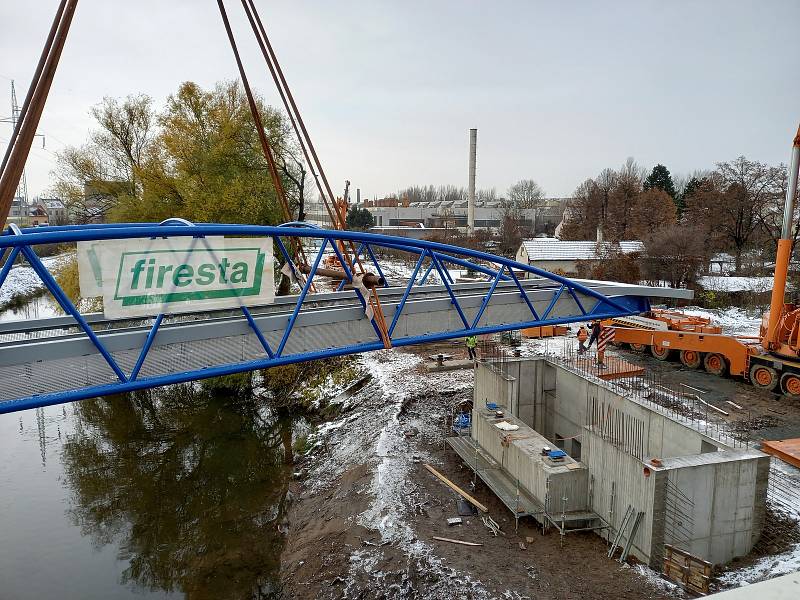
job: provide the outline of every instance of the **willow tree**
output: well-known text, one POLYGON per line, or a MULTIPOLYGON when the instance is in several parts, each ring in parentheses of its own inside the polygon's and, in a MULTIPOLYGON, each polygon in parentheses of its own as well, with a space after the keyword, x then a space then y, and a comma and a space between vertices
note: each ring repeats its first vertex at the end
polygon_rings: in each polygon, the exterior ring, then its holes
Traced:
MULTIPOLYGON (((101 202, 105 205, 101 218, 117 221, 157 221, 174 216, 201 222, 234 222, 272 225, 284 220, 244 92, 236 82, 219 83, 212 90, 205 90, 193 82, 185 82, 169 97, 161 111, 156 111, 147 96, 134 96, 122 101, 107 98, 92 111, 98 126, 83 146, 66 148, 59 156, 56 189, 64 194, 71 206, 101 202), (87 198, 86 189, 100 188, 94 198, 87 198)), ((303 169, 282 113, 259 102, 263 122, 280 164, 289 166, 283 169, 284 186, 291 192, 298 177, 289 169, 303 169)), ((299 195, 290 193, 290 199, 296 201, 299 195)))

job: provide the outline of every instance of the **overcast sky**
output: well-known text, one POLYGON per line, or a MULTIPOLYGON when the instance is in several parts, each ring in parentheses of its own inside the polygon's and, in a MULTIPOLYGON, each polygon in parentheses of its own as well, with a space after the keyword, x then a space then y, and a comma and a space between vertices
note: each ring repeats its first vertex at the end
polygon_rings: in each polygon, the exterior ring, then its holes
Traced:
MULTIPOLYGON (((366 196, 385 195, 409 184, 467 184, 468 128, 478 127, 478 188, 495 187, 502 193, 520 178, 535 178, 550 196, 568 196, 581 181, 608 166, 617 167, 630 155, 647 168, 661 161, 675 174, 685 174, 740 155, 770 163, 785 162, 800 115, 800 49, 796 32, 800 17, 800 1, 608 1, 458 0, 256 0, 259 10, 332 184, 338 191, 346 178, 366 196)), ((207 86, 237 75, 215 0, 81 0, 40 127, 46 138, 46 150, 38 139, 27 166, 30 196, 47 191, 56 153, 67 144, 82 144, 92 124, 88 111, 104 97, 146 92, 160 105, 186 79, 207 86)), ((0 117, 10 116, 10 79, 15 79, 21 104, 59 0, 34 0, 22 3, 0 0, 0 117)), ((279 102, 237 0, 227 2, 252 82, 271 103, 279 102)), ((11 133, 10 125, 0 124, 0 148, 4 150, 11 133)))

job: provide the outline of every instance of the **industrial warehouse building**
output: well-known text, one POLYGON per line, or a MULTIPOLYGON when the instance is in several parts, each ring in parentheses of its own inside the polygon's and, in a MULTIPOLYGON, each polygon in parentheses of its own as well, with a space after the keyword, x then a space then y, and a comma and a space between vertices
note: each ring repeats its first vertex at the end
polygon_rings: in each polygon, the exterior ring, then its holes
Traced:
POLYGON ((509 359, 500 363, 480 362, 476 370, 470 435, 449 437, 448 442, 517 516, 531 516, 547 527, 556 527, 564 535, 572 529, 592 529, 653 568, 660 568, 668 548, 688 553, 710 563, 723 564, 750 552, 764 527, 770 460, 767 455, 730 440, 723 443, 653 402, 644 401, 638 394, 623 394, 619 387, 576 370, 567 362, 547 357, 509 359), (546 448, 561 448, 567 455, 553 461, 546 448))
MULTIPOLYGON (((467 230, 468 200, 421 202, 411 202, 393 197, 377 200, 366 200, 356 206, 368 209, 374 218, 376 227, 397 229, 394 231, 385 229, 381 232, 396 235, 404 235, 408 229, 448 229, 467 230)), ((537 208, 520 209, 522 224, 531 234, 541 232, 553 233, 562 220, 570 198, 547 198, 542 200, 537 208)), ((475 204, 475 228, 488 230, 496 233, 501 228, 504 200, 486 201, 477 200, 475 204)), ((322 203, 310 203, 306 208, 308 221, 321 225, 326 225, 330 221, 322 203)), ((407 237, 415 237, 412 231, 407 237)))

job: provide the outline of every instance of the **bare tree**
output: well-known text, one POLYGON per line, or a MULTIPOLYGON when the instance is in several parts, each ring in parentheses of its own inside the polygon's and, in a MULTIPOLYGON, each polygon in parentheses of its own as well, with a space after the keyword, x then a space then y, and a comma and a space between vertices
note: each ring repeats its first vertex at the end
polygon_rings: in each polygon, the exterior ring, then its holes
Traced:
POLYGON ((651 282, 667 282, 672 288, 689 287, 695 284, 700 270, 707 261, 708 254, 703 241, 704 237, 702 229, 698 227, 673 224, 661 229, 645 239, 646 255, 643 260, 644 270, 643 275, 651 282))
POLYGON ((63 198, 69 214, 78 222, 83 223, 105 219, 106 214, 115 206, 121 197, 133 197, 141 192, 140 170, 151 152, 155 135, 155 116, 150 98, 144 95, 129 96, 123 101, 107 97, 90 111, 100 127, 91 133, 88 143, 81 147, 67 146, 58 156, 55 191, 63 198))
MULTIPOLYGON (((772 244, 770 255, 774 257, 777 247, 777 243, 781 236, 784 206, 788 185, 788 171, 786 165, 776 166, 775 186, 774 191, 765 203, 759 216, 761 226, 766 237, 772 244)), ((794 204, 793 225, 792 236, 794 246, 800 237, 800 198, 796 197, 794 204)))
POLYGON ((743 254, 764 224, 764 216, 770 203, 781 190, 784 169, 749 160, 742 155, 733 161, 718 163, 716 171, 704 180, 697 191, 686 201, 692 219, 703 224, 705 228, 715 239, 719 248, 730 248, 734 252, 737 272, 741 270, 743 254))
POLYGON ((509 199, 523 209, 537 209, 541 207, 541 202, 545 196, 544 191, 539 184, 532 179, 523 179, 514 184, 509 188, 508 193, 509 199))

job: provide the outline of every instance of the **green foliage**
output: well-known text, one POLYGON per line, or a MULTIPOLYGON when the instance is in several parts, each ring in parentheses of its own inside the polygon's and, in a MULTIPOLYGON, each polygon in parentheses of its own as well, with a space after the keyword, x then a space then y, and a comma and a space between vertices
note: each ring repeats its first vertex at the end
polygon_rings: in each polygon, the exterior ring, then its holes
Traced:
POLYGON ((662 190, 669 194, 673 199, 676 197, 676 193, 673 180, 669 171, 664 165, 658 164, 653 169, 649 176, 643 181, 643 189, 646 190, 657 188, 662 190))
POLYGON ((77 303, 80 298, 79 276, 77 259, 74 257, 64 265, 56 276, 56 279, 62 289, 73 303, 77 303))
POLYGON ((657 164, 652 170, 649 176, 643 181, 643 190, 659 189, 664 191, 672 198, 679 217, 682 213, 685 206, 683 201, 683 197, 677 194, 674 185, 672 177, 667 167, 661 164, 657 164))
POLYGON ((685 212, 688 203, 700 192, 705 182, 705 178, 699 178, 696 176, 692 176, 686 184, 682 193, 676 200, 676 205, 678 209, 679 216, 685 212))
POLYGON ((374 226, 375 220, 373 216, 368 209, 365 208, 359 209, 354 206, 348 212, 346 218, 347 225, 349 229, 362 230, 366 230, 374 226))
MULTIPOLYGON (((167 101, 162 110, 156 112, 147 96, 131 97, 122 102, 107 98, 93 113, 99 126, 84 147, 66 149, 59 157, 57 190, 62 190, 73 206, 81 202, 92 205, 103 203, 102 215, 112 221, 159 221, 169 217, 180 217, 199 222, 226 222, 274 224, 284 220, 244 92, 236 82, 221 83, 211 90, 205 90, 193 82, 185 82, 167 101)), ((287 124, 279 112, 258 102, 262 119, 280 170, 284 173, 283 187, 293 188, 286 165, 288 159, 295 160, 290 149, 287 124)), ((91 213, 91 205, 82 212, 91 213)))
POLYGON ((233 397, 243 397, 248 395, 252 392, 253 384, 253 376, 252 372, 244 372, 218 377, 200 380, 199 383, 202 389, 212 393, 217 393, 224 392, 233 397))

